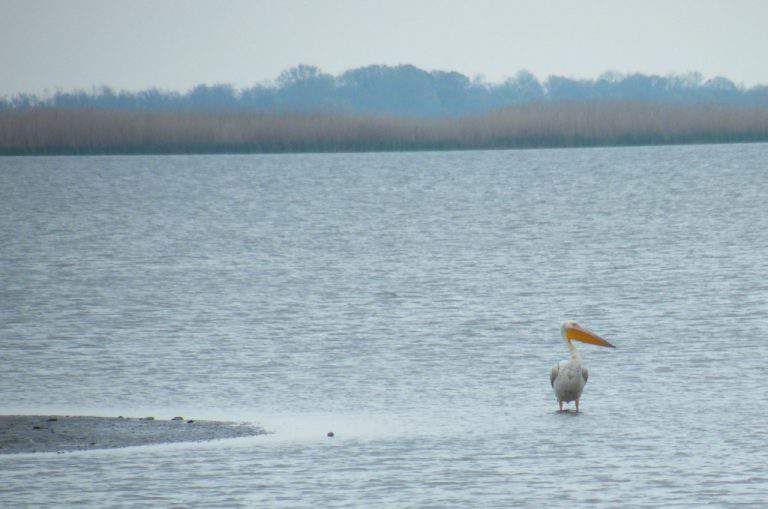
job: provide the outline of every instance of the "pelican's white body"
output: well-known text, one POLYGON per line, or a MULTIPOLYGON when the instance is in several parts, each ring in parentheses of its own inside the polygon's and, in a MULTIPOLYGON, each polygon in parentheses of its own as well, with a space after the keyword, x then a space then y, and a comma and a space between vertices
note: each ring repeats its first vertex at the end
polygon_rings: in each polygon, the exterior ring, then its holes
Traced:
POLYGON ((580 398, 588 378, 588 370, 582 366, 580 353, 568 342, 569 349, 571 354, 570 360, 560 362, 551 369, 550 380, 556 396, 559 403, 578 401, 580 398))

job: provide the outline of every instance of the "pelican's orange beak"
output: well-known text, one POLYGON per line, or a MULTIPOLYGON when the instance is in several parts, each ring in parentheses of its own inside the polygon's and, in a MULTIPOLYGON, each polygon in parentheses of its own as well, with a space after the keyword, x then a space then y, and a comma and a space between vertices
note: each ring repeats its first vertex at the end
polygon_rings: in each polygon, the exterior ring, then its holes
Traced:
POLYGON ((582 327, 578 324, 574 322, 566 322, 562 327, 562 332, 565 338, 569 340, 573 340, 605 347, 615 348, 615 346, 598 335, 582 327))

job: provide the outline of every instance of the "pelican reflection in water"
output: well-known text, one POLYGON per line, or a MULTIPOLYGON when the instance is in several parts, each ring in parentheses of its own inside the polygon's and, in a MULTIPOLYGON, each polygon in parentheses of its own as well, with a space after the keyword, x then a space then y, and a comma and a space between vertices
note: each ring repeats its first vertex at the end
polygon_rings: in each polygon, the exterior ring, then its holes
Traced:
POLYGON ((578 323, 567 321, 561 327, 561 332, 570 352, 570 360, 560 362, 551 369, 550 380, 559 404, 560 411, 563 411, 563 403, 574 401, 577 413, 579 410, 579 402, 584 387, 588 379, 588 370, 582 363, 581 356, 572 343, 573 340, 605 347, 614 348, 616 347, 598 335, 582 327, 578 323))

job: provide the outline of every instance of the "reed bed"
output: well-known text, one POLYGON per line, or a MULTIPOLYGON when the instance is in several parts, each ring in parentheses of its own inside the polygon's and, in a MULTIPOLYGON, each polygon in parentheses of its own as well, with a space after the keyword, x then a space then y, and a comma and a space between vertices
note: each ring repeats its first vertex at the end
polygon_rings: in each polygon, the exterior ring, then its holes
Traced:
POLYGON ((111 109, 39 108, 0 111, 0 155, 186 153, 249 152, 257 153, 296 152, 434 150, 707 143, 768 141, 768 108, 718 105, 677 105, 643 102, 603 102, 534 103, 515 106, 477 116, 434 118, 396 117, 342 113, 235 112, 231 111, 205 112, 182 111, 172 112, 111 109))

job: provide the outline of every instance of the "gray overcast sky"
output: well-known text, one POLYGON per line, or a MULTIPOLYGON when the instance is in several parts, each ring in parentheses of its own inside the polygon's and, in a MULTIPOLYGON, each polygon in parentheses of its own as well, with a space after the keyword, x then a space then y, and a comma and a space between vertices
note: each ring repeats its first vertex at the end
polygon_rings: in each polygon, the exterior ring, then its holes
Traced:
POLYGON ((73 89, 105 84, 121 89, 137 90, 155 86, 166 89, 185 90, 197 83, 231 83, 239 87, 274 79, 283 69, 301 63, 314 64, 333 74, 361 65, 410 63, 428 69, 456 70, 471 76, 482 75, 489 81, 498 81, 526 68, 544 80, 550 74, 592 78, 607 70, 653 73, 699 71, 707 77, 722 75, 743 84, 768 83, 768 0, 638 1, 434 1, 400 0, 268 1, 260 0, 184 1, 0 0, 0 95, 73 89))

